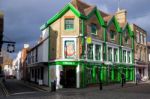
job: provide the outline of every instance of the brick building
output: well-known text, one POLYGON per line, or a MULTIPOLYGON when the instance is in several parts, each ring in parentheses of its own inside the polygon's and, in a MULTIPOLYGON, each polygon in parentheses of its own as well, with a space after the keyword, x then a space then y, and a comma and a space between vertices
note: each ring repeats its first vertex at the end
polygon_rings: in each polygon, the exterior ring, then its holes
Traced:
POLYGON ((148 62, 147 58, 148 60, 147 47, 147 38, 146 40, 147 36, 147 32, 143 29, 137 25, 136 24, 132 24, 131 26, 133 31, 134 31, 135 38, 134 41, 134 47, 135 55, 134 53, 135 65, 135 69, 136 73, 140 73, 141 77, 141 80, 145 80, 144 81, 148 79, 149 78, 148 75, 148 62))

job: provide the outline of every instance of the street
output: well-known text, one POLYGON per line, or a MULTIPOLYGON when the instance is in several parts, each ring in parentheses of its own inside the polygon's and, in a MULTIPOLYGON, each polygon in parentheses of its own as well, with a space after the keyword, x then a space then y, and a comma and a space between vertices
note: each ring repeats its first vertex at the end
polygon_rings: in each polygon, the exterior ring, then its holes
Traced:
MULTIPOLYGON (((103 90, 101 92, 98 87, 99 86, 95 87, 86 88, 78 89, 64 89, 58 90, 55 92, 41 91, 34 88, 30 87, 27 85, 19 81, 10 79, 6 81, 5 86, 6 84, 6 89, 8 92, 8 96, 5 96, 0 94, 0 99, 149 99, 150 95, 150 84, 148 83, 143 83, 136 85, 134 83, 130 83, 126 84, 122 89, 121 84, 114 84, 106 86, 103 86, 103 90)), ((1 89, 0 91, 2 91, 1 89)))

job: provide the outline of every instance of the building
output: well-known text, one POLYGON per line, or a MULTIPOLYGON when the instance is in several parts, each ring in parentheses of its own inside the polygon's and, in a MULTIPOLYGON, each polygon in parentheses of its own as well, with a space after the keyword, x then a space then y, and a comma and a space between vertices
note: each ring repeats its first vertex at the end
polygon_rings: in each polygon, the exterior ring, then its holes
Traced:
POLYGON ((68 88, 72 87, 79 88, 90 86, 90 85, 99 83, 100 79, 101 79, 103 83, 121 82, 121 73, 125 74, 127 81, 133 81, 135 72, 134 71, 134 35, 129 24, 126 22, 122 25, 117 19, 116 15, 111 15, 101 11, 96 6, 92 6, 87 4, 80 0, 73 0, 66 5, 63 9, 54 16, 48 20, 45 24, 41 26, 42 36, 42 41, 34 47, 28 52, 27 60, 28 66, 28 71, 30 75, 30 80, 37 83, 42 82, 43 84, 51 86, 51 82, 56 81, 56 86, 58 89, 63 87, 68 88))
POLYGON ((22 80, 27 80, 27 75, 28 77, 27 70, 27 62, 26 64, 27 53, 29 49, 29 44, 24 44, 24 47, 21 52, 21 70, 22 76, 22 80))
POLYGON ((2 12, 0 10, 0 53, 1 51, 2 45, 3 33, 4 20, 4 16, 2 12))
POLYGON ((135 55, 134 53, 135 57, 134 55, 135 61, 135 65, 136 71, 135 69, 136 73, 140 73, 141 77, 141 78, 143 81, 148 80, 149 76, 148 78, 148 62, 147 58, 148 60, 147 45, 147 39, 146 41, 147 36, 147 32, 145 30, 138 26, 134 24, 131 25, 131 26, 135 36, 134 43, 134 47, 135 55))
POLYGON ((148 77, 150 77, 150 42, 147 42, 147 55, 148 59, 147 57, 148 65, 148 77))
POLYGON ((42 33, 42 38, 39 43, 28 51, 27 58, 27 67, 28 67, 27 71, 28 77, 27 79, 32 82, 43 85, 44 83, 44 85, 48 85, 48 43, 49 39, 47 38, 50 36, 46 35, 48 34, 42 33))

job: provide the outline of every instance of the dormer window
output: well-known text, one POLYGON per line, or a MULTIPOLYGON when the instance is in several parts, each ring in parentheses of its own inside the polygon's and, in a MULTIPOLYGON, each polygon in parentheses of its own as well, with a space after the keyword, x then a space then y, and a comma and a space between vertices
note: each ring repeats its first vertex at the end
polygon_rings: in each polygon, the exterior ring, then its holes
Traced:
POLYGON ((110 37, 113 42, 115 39, 115 31, 111 30, 110 31, 110 37))
POLYGON ((65 21, 65 30, 73 30, 74 28, 74 18, 66 18, 65 21))
POLYGON ((91 34, 97 35, 97 25, 93 23, 91 25, 91 34))
POLYGON ((125 44, 128 44, 128 37, 127 32, 124 32, 124 34, 125 44))

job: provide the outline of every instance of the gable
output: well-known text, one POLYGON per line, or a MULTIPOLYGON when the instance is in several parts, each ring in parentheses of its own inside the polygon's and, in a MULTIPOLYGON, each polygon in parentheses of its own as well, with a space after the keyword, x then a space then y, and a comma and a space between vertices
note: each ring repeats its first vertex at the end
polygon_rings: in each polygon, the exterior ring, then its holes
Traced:
POLYGON ((61 17, 69 10, 70 10, 78 17, 86 20, 90 18, 93 14, 97 14, 96 15, 98 19, 98 21, 101 26, 105 26, 104 21, 100 13, 97 9, 96 7, 86 16, 85 16, 78 11, 71 3, 70 3, 66 5, 61 11, 51 18, 43 25, 40 27, 40 30, 44 30, 46 28, 61 17))
POLYGON ((126 30, 131 38, 132 36, 133 38, 134 34, 131 29, 130 25, 127 23, 123 29, 122 32, 123 34, 126 30))
POLYGON ((46 28, 54 22, 64 15, 67 11, 71 10, 77 17, 83 17, 85 16, 81 15, 81 13, 70 3, 68 4, 59 12, 54 16, 48 20, 45 24, 40 27, 40 30, 44 30, 46 28))
POLYGON ((108 28, 113 24, 117 32, 120 33, 121 31, 120 25, 119 24, 114 15, 107 23, 107 28, 108 28))

